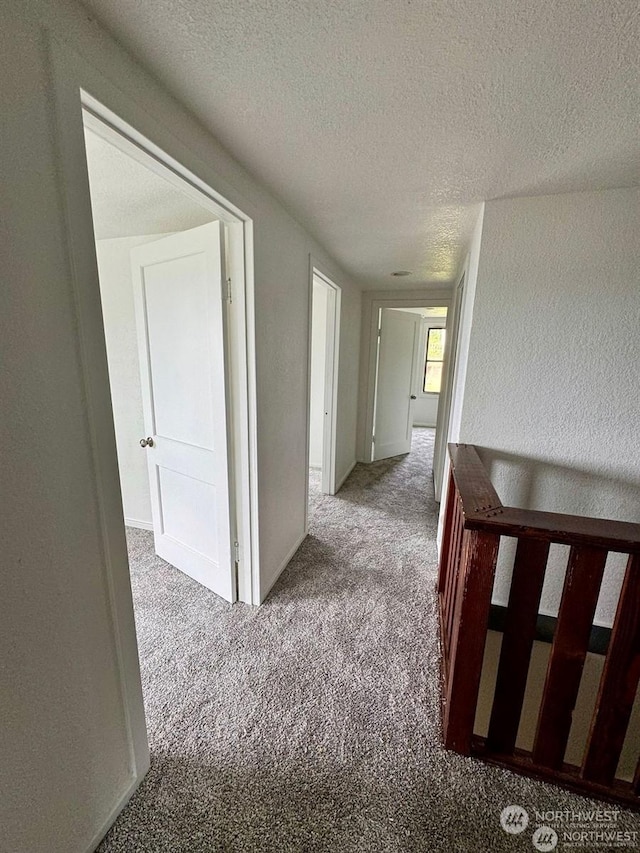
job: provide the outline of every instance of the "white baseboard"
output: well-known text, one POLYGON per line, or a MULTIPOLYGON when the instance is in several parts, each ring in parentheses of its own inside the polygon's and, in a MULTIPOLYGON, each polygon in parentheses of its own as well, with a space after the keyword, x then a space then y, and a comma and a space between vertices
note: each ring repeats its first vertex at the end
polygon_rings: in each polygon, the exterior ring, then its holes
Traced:
POLYGON ((436 424, 430 423, 414 422, 413 427, 433 428, 432 429, 436 428, 436 424))
POLYGON ((97 831, 88 845, 83 849, 88 853, 94 853, 97 847, 112 826, 139 786, 147 772, 147 767, 140 777, 134 777, 128 786, 118 799, 105 820, 97 831))
POLYGON ((335 493, 337 493, 340 489, 355 467, 358 461, 354 460, 345 473, 336 485, 335 493))
POLYGON ((306 527, 304 532, 295 543, 284 559, 271 580, 269 581, 268 585, 264 590, 260 589, 260 605, 264 602, 266 598, 278 579, 293 557, 305 539, 308 533, 308 529, 306 527))
POLYGON ((125 517, 124 521, 126 526, 131 527, 153 531, 153 523, 131 518, 125 517))

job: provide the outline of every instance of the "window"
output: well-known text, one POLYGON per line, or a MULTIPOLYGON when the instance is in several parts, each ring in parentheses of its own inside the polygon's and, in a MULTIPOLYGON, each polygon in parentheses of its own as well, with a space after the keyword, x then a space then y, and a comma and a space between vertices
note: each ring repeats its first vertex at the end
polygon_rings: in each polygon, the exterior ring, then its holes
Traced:
POLYGON ((423 388, 424 393, 439 393, 441 389, 443 360, 445 343, 446 331, 444 328, 437 328, 429 327, 427 334, 425 365, 423 388))

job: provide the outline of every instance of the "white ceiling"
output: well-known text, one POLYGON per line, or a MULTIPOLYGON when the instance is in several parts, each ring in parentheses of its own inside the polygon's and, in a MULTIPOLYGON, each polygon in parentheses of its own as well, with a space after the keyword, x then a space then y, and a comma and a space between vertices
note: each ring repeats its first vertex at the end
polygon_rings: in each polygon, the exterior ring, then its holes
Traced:
POLYGON ((462 262, 479 202, 489 199, 639 184, 640 144, 640 87, 638 73, 640 4, 635 0, 506 0, 252 0, 158 0, 134 3, 129 0, 85 0, 85 5, 170 91, 174 92, 249 170, 262 179, 346 268, 370 287, 403 287, 450 282, 462 262), (401 280, 388 278, 394 269, 410 269, 415 274, 401 280))
POLYGON ((85 127, 85 141, 89 174, 94 231, 96 239, 168 233, 184 230, 212 221, 214 216, 162 178, 124 154, 85 127))

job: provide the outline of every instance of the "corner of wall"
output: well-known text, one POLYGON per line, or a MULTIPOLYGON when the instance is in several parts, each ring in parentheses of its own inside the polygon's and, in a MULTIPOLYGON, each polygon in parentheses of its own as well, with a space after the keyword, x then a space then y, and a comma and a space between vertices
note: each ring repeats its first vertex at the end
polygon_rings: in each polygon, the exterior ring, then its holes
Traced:
POLYGON ((469 356, 470 342, 482 239, 485 208, 484 201, 480 207, 464 266, 458 281, 465 275, 464 290, 458 327, 458 342, 454 372, 454 386, 452 390, 448 433, 446 437, 442 480, 441 499, 437 535, 438 553, 441 547, 450 468, 446 444, 459 439, 465 390, 467 367, 469 356))
POLYGON ((482 203, 471 241, 465 267, 465 279, 463 300, 461 310, 455 371, 455 382, 452 395, 450 423, 448 441, 454 441, 459 438, 465 389, 473 316, 481 248, 485 207, 482 203))

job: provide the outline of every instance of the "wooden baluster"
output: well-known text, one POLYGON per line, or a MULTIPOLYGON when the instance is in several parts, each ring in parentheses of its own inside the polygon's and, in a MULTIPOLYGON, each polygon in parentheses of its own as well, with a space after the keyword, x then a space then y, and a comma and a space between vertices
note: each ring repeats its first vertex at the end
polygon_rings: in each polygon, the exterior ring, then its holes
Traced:
POLYGON ((459 499, 457 499, 454 511, 454 531, 451 543, 451 567, 449 581, 446 593, 446 616, 447 636, 451 638, 453 627, 453 619, 458 586, 464 527, 462 512, 459 499))
POLYGON ((444 602, 445 624, 447 631, 447 637, 449 634, 450 612, 453 590, 456 580, 456 565, 458 560, 458 556, 460 540, 460 516, 459 497, 456 489, 454 495, 455 498, 452 510, 452 525, 451 536, 449 542, 448 573, 444 595, 444 602))
POLYGON ((582 546, 571 548, 555 634, 549 661, 533 751, 533 762, 546 768, 559 769, 562 764, 570 730, 599 592, 608 552, 600 548, 582 546))
POLYGON ((439 570, 438 591, 440 595, 444 594, 449 573, 451 569, 449 554, 452 535, 454 509, 457 498, 455 484, 452 471, 450 471, 448 483, 447 496, 443 532, 443 536, 441 546, 441 554, 439 570))
POLYGON ((500 536, 479 531, 465 530, 459 574, 459 583, 456 596, 448 681, 444 713, 444 732, 445 746, 463 754, 470 753, 491 600, 500 536))
POLYGON ((515 745, 522 709, 531 655, 535 635, 537 618, 549 549, 549 542, 523 538, 518 540, 503 636, 493 704, 487 740, 488 751, 512 755, 515 745))
POLYGON ((609 786, 613 781, 622 749, 640 677, 640 555, 636 554, 629 557, 601 680, 581 774, 585 779, 609 786))

